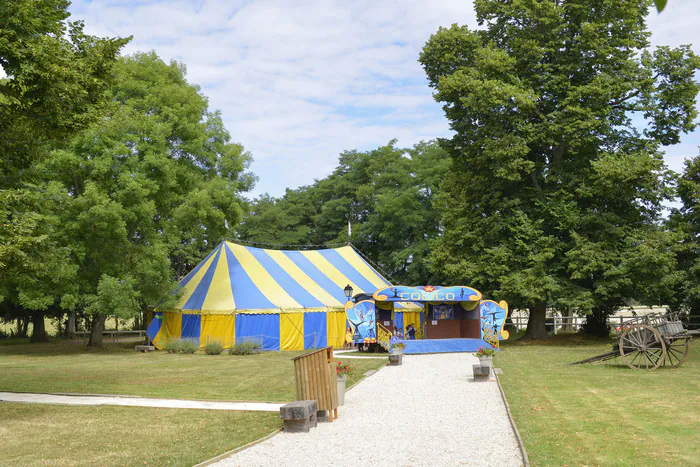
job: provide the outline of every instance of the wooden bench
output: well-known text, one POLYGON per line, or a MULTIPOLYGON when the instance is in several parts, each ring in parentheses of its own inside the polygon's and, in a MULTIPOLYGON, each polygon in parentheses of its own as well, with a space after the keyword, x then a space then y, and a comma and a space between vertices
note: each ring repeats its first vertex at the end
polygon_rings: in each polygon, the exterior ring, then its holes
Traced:
POLYGON ((135 345, 135 350, 138 351, 142 352, 142 353, 155 351, 155 347, 151 345, 137 345, 136 347, 135 345))
POLYGON ((317 412, 318 410, 317 401, 313 400, 304 400, 302 401, 294 401, 280 408, 280 417, 284 423, 284 431, 290 433, 305 432, 309 432, 311 427, 317 427, 317 412))
POLYGON ((477 365, 473 365, 473 373, 475 381, 488 381, 490 376, 490 367, 488 366, 477 365))

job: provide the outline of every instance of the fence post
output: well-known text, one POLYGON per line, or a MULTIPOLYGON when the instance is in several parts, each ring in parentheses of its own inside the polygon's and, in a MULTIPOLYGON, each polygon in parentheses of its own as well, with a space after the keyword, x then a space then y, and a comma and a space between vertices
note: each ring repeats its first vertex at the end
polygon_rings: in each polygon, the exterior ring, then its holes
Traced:
POLYGON ((554 331, 554 335, 557 335, 557 317, 555 314, 553 317, 554 331))

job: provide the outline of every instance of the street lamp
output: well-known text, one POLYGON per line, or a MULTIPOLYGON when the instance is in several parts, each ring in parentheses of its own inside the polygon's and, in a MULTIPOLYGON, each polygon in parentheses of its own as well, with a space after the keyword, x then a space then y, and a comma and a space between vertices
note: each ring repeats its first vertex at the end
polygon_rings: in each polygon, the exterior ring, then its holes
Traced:
POLYGON ((353 293, 353 289, 349 284, 344 288, 344 292, 346 297, 349 302, 351 298, 353 293))

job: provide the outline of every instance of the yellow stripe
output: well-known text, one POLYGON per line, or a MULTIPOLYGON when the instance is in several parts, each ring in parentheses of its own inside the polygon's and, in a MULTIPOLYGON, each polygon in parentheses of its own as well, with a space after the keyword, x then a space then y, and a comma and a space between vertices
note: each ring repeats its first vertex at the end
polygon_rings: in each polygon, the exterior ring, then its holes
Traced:
POLYGON ((209 268, 212 262, 217 255, 221 256, 220 254, 214 253, 198 271, 194 277, 187 284, 183 289, 182 293, 181 298, 178 304, 175 308, 181 310, 194 291, 201 281, 206 272, 209 268))
POLYGON ((349 284, 353 289, 355 294, 356 293, 362 292, 371 294, 375 291, 366 291, 351 281, 345 276, 317 251, 310 250, 301 252, 310 262, 332 281, 342 288, 349 284))
POLYGON ((316 283, 307 275, 288 257, 282 251, 276 250, 265 250, 269 256, 311 295, 325 305, 331 307, 343 307, 344 305, 316 283))
POLYGON ((280 314, 280 350, 285 351, 304 350, 304 318, 303 314, 280 314))
POLYGON ((245 271, 263 295, 273 304, 281 308, 303 308, 300 304, 293 299, 274 279, 255 258, 245 247, 228 242, 225 243, 231 250, 245 271))
POLYGON ((391 284, 385 280, 370 268, 350 246, 344 246, 346 247, 337 248, 336 250, 349 264, 378 289, 383 288, 391 284))
POLYGON ((226 256, 224 251, 222 251, 206 297, 200 309, 214 311, 235 311, 235 301, 233 295, 226 256))

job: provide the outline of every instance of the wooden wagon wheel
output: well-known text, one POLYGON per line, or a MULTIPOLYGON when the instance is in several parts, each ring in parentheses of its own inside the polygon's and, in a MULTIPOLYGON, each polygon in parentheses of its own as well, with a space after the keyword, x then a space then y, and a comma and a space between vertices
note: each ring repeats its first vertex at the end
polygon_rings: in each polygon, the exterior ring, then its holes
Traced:
POLYGON ((653 327, 643 324, 640 324, 632 326, 624 331, 620 339, 619 346, 620 355, 628 366, 633 369, 655 369, 663 364, 666 354, 666 345, 660 333, 653 327))
POLYGON ((689 353, 689 339, 685 338, 675 339, 666 344, 666 363, 675 368, 681 366, 687 358, 689 353))

